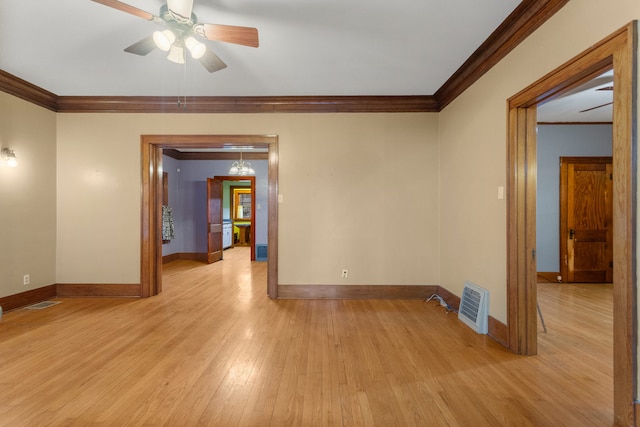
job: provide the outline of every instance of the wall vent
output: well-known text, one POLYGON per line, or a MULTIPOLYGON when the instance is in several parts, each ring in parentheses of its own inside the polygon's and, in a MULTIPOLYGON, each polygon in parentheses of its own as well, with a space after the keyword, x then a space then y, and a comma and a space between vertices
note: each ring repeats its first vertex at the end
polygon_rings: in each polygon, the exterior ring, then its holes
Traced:
POLYGON ((459 308, 458 318, 479 334, 486 334, 488 330, 488 317, 489 295, 488 291, 470 282, 465 281, 459 308))
POLYGON ((265 244, 256 244, 256 261, 267 261, 268 257, 267 250, 267 245, 265 244))

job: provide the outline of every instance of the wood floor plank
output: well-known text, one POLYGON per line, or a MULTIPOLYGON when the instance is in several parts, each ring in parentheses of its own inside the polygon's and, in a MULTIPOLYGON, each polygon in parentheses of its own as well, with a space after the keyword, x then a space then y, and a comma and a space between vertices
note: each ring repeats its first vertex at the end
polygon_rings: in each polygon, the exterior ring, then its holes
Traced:
POLYGON ((549 332, 538 331, 538 357, 515 356, 491 339, 477 334, 437 304, 411 300, 269 300, 266 294, 266 263, 250 262, 248 248, 226 250, 223 262, 207 265, 195 261, 179 260, 164 265, 163 294, 149 299, 61 298, 62 303, 44 310, 17 310, 5 314, 0 322, 0 426, 267 426, 309 425, 314 426, 599 426, 612 424, 612 285, 539 283, 539 303, 549 332))

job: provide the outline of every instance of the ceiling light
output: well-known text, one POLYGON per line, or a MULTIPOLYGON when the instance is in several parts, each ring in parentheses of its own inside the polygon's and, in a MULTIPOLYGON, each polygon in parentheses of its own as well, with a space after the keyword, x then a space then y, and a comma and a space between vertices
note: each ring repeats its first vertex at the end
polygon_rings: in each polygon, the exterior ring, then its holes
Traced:
POLYGON ((172 45, 170 49, 169 53, 167 57, 170 61, 180 64, 185 64, 184 48, 181 46, 172 45))
POLYGON ((16 167, 18 163, 14 151, 7 148, 3 148, 0 154, 2 159, 6 161, 7 165, 10 167, 16 167))
POLYGON ((190 36, 185 39, 185 45, 190 51, 191 55, 194 59, 198 59, 202 57, 206 50, 206 46, 202 43, 198 41, 193 37, 190 36))
POLYGON ((153 34, 153 39, 155 43, 158 48, 164 51, 169 51, 172 45, 175 40, 175 35, 169 30, 162 31, 155 31, 153 34))
POLYGON ((229 171, 229 175, 238 175, 242 176, 251 175, 255 175, 255 172, 250 163, 243 161, 242 156, 242 148, 240 151, 240 160, 233 162, 232 166, 229 171))

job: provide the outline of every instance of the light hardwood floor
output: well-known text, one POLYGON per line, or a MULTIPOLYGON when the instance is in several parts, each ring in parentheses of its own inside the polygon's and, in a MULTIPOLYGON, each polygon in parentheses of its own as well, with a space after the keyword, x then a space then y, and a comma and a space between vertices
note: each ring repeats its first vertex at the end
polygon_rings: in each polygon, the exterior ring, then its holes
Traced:
POLYGON ((42 310, 19 310, 5 314, 0 323, 0 426, 191 426, 196 425, 229 426, 332 426, 604 426, 612 424, 612 322, 610 285, 540 285, 539 298, 549 333, 539 333, 539 356, 530 357, 515 356, 486 336, 479 336, 438 305, 421 301, 399 300, 324 301, 320 300, 269 300, 266 295, 266 263, 250 263, 246 247, 225 251, 225 261, 208 266, 193 261, 176 261, 164 266, 164 293, 150 299, 61 299, 62 304, 42 310))

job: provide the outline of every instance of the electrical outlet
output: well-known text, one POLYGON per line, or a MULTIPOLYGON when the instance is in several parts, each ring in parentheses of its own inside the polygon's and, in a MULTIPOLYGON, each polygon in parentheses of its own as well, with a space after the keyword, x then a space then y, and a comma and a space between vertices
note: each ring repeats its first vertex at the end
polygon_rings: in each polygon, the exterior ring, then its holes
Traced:
POLYGON ((342 272, 342 278, 347 278, 348 276, 348 271, 347 269, 343 269, 342 272))
POLYGON ((28 274, 23 276, 23 285, 29 285, 30 283, 30 274, 29 276, 28 274))

